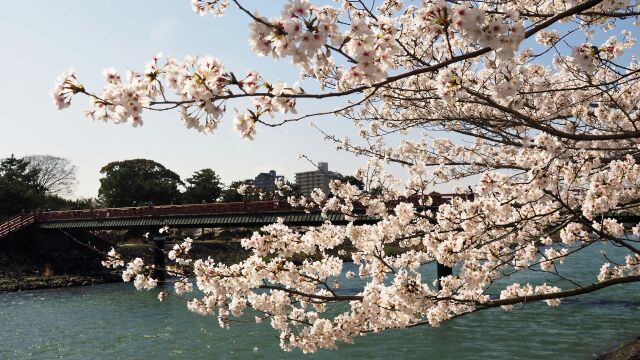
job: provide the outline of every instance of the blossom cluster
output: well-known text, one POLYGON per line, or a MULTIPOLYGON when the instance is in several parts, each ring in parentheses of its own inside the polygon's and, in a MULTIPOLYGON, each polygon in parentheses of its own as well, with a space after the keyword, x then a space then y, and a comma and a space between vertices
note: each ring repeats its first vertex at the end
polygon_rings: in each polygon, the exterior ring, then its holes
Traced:
POLYGON ((136 258, 128 263, 126 268, 122 274, 122 278, 124 282, 129 282, 133 280, 134 287, 139 290, 149 290, 155 288, 158 284, 157 279, 154 279, 150 273, 151 267, 145 266, 144 261, 140 258, 136 258))
MULTIPOLYGON (((289 58, 302 69, 303 76, 317 79, 323 88, 328 85, 342 90, 383 81, 388 78, 388 71, 428 58, 455 57, 457 51, 463 51, 475 45, 495 51, 499 59, 506 61, 513 59, 525 35, 523 20, 516 11, 509 9, 501 15, 489 14, 482 8, 462 4, 452 7, 444 1, 428 2, 422 7, 408 7, 404 14, 394 19, 386 16, 373 17, 345 1, 342 9, 326 5, 317 6, 306 0, 292 0, 283 7, 281 15, 270 19, 252 13, 250 45, 257 54, 277 58, 289 58), (406 44, 413 36, 423 36, 432 40, 417 44, 411 51, 406 44), (442 45, 448 48, 447 55, 442 54, 442 45), (421 48, 431 42, 440 45, 421 48), (346 19, 350 19, 349 26, 344 26, 346 19), (416 52, 425 53, 418 58, 416 52)), ((113 68, 104 69, 106 84, 101 94, 90 93, 77 81, 73 73, 64 73, 51 94, 59 108, 69 107, 72 96, 78 93, 90 95, 91 108, 85 112, 88 118, 142 126, 142 114, 145 109, 179 108, 184 125, 204 133, 212 133, 224 117, 229 99, 250 96, 254 99, 254 108, 236 112, 233 124, 243 138, 254 139, 256 125, 264 114, 272 116, 276 113, 296 113, 296 95, 303 95, 302 89, 277 82, 266 82, 257 72, 249 70, 243 78, 226 69, 219 60, 211 56, 187 56, 181 61, 169 56, 164 63, 159 53, 149 61, 142 72, 127 71, 124 78, 113 68), (174 90, 176 100, 167 100, 166 89, 174 90)), ((192 0, 194 11, 202 15, 209 12, 222 15, 230 2, 221 0, 192 0)), ((457 86, 446 72, 440 78, 447 78, 442 87, 457 86)), ((400 1, 385 7, 398 9, 404 7, 400 1)), ((587 64, 586 51, 582 57, 576 56, 577 61, 587 64)))
POLYGON ((633 255, 627 255, 625 258, 625 263, 620 265, 616 265, 612 266, 611 263, 607 263, 603 264, 597 277, 598 281, 602 282, 610 279, 621 278, 625 276, 636 276, 640 275, 640 254, 635 254, 633 255))
POLYGON ((228 0, 192 0, 192 9, 197 13, 202 16, 208 14, 206 13, 211 13, 219 16, 223 15, 224 11, 228 8, 229 3, 228 0))
POLYGON ((187 237, 181 244, 175 244, 172 249, 168 252, 167 257, 171 260, 175 262, 180 265, 189 265, 192 261, 191 259, 187 258, 187 256, 192 247, 193 241, 191 238, 187 237))
POLYGON ((124 261, 121 256, 121 255, 117 253, 113 247, 112 247, 110 251, 107 253, 107 259, 101 262, 102 266, 115 269, 124 266, 124 261))
MULTIPOLYGON (((505 290, 501 290, 500 299, 507 299, 515 297, 523 297, 535 295, 546 294, 560 291, 560 288, 554 286, 550 286, 546 284, 535 286, 530 285, 532 284, 527 284, 523 286, 517 283, 507 286, 505 290)), ((561 302, 560 299, 551 299, 544 301, 550 306, 559 306, 561 302)), ((508 311, 512 310, 513 305, 506 305, 502 307, 508 311)))

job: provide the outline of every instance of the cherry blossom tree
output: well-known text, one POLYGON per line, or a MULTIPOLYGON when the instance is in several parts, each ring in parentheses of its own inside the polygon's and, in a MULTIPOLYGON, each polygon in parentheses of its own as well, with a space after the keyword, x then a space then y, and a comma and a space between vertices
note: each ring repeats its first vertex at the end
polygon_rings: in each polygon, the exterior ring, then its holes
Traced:
MULTIPOLYGON (((216 314, 223 327, 252 308, 257 321, 268 320, 279 333, 281 348, 310 352, 348 342, 365 333, 424 325, 437 326, 448 319, 486 309, 540 301, 556 307, 563 298, 594 292, 613 285, 640 281, 640 226, 623 222, 637 214, 640 203, 640 82, 640 66, 633 52, 640 11, 636 0, 445 1, 343 0, 323 5, 304 0, 289 0, 278 17, 263 17, 239 0, 192 0, 193 9, 199 14, 222 16, 230 5, 243 11, 251 29, 250 45, 257 55, 288 60, 299 69, 302 82, 316 84, 312 93, 296 85, 270 81, 267 74, 231 69, 212 56, 154 57, 139 71, 128 71, 124 77, 113 68, 104 69, 106 84, 101 92, 87 90, 70 69, 57 82, 52 96, 58 108, 67 108, 76 94, 86 95, 91 103, 86 115, 92 119, 142 126, 142 112, 175 109, 186 127, 211 134, 225 117, 231 117, 240 136, 249 139, 259 138, 259 129, 331 114, 353 122, 359 136, 341 139, 325 131, 326 139, 337 147, 368 159, 353 176, 365 183, 364 189, 333 180, 330 195, 315 190, 311 199, 289 198, 293 205, 344 213, 351 221, 365 214, 381 219, 375 224, 338 226, 332 223, 296 232, 281 222, 265 227, 241 243, 253 253, 242 263, 228 266, 209 259, 189 259, 190 240, 176 246, 167 254, 174 262, 175 294, 189 298, 187 308, 200 314, 216 314), (522 271, 541 271, 550 279, 564 279, 560 263, 596 242, 612 243, 628 250, 625 263, 613 263, 603 254, 601 269, 594 268, 592 285, 564 281, 563 289, 550 283, 525 284, 514 282, 495 291, 496 283, 522 271), (361 278, 364 287, 352 295, 339 291, 334 279, 344 272, 343 261, 331 251, 348 242, 354 247, 351 257, 359 272, 346 275, 361 278), (429 195, 437 184, 458 184, 464 180, 474 179, 473 196, 458 196, 434 209, 429 195), (454 274, 439 279, 439 287, 419 270, 432 261, 456 268, 454 274), (343 105, 318 113, 303 113, 298 103, 331 98, 343 105), (393 176, 388 169, 395 162, 408 170, 406 180, 393 176), (233 103, 250 98, 251 107, 229 114, 233 103), (390 256, 383 251, 386 244, 398 244, 404 251, 390 256), (315 255, 300 264, 292 261, 294 255, 315 255), (402 200, 414 196, 420 203, 402 200), (403 136, 399 144, 388 140, 403 136)), ((123 278, 144 289, 156 286, 148 265, 137 259, 127 265, 123 278)), ((124 265, 115 251, 106 266, 124 265)))

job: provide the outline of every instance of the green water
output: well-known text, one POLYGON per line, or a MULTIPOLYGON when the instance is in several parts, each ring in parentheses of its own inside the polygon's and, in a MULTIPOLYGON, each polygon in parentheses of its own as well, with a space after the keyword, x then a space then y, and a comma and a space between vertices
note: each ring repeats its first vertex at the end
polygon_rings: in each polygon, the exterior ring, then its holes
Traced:
MULTIPOLYGON (((588 359, 640 334, 640 284, 613 287, 598 293, 566 301, 558 309, 539 304, 528 304, 509 313, 498 309, 473 314, 448 322, 437 328, 429 327, 392 331, 360 337, 352 344, 341 344, 338 351, 321 351, 310 356, 298 352, 286 353, 279 350, 277 335, 267 324, 243 323, 233 324, 230 330, 220 329, 215 318, 198 316, 187 311, 183 302, 172 297, 161 303, 156 300, 157 292, 137 292, 128 284, 109 284, 96 286, 0 294, 0 359, 28 358, 43 359, 55 358, 76 359, 202 359, 291 359, 304 357, 312 359, 425 359, 588 359)), ((601 260, 599 253, 602 245, 594 245, 578 258, 562 267, 586 284, 594 279, 601 260)), ((621 251, 607 246, 608 255, 619 258, 621 251)), ((536 274, 522 274, 520 278, 532 277, 536 274)), ((431 268, 426 268, 425 273, 433 272, 431 268)))

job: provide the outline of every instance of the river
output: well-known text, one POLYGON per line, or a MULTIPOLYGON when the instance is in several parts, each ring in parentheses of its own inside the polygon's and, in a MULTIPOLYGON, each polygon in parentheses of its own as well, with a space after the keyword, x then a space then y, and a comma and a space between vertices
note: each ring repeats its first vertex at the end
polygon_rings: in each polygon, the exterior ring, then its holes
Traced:
MULTIPOLYGON (((0 294, 0 359, 44 358, 93 359, 205 358, 212 359, 291 359, 303 357, 300 352, 284 353, 278 346, 277 334, 266 324, 257 325, 253 322, 232 324, 229 330, 220 329, 215 318, 201 316, 188 312, 181 300, 170 298, 161 303, 156 300, 157 291, 138 292, 129 284, 107 284, 92 286, 0 294)), ((428 327, 389 331, 357 338, 354 344, 341 344, 338 351, 322 351, 305 357, 312 359, 393 359, 397 358, 416 359, 590 359, 616 345, 640 334, 640 283, 614 287, 579 298, 565 300, 560 307, 552 308, 542 304, 529 304, 515 308, 512 312, 496 309, 469 315, 446 323, 437 329, 428 327)), ((602 260, 599 254, 604 245, 595 244, 561 267, 586 284, 594 280, 602 260)), ((609 245, 605 249, 610 257, 620 260, 622 251, 609 245)), ((520 281, 539 275, 531 273, 520 275, 520 281)))

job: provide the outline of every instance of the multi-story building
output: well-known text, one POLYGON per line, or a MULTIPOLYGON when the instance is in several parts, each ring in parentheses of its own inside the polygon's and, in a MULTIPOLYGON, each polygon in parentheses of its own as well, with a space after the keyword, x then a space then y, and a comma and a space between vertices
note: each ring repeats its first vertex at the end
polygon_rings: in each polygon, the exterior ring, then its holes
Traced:
POLYGON ((330 180, 340 177, 341 173, 334 172, 328 170, 328 163, 324 162, 318 162, 318 170, 296 173, 295 176, 296 182, 302 195, 310 195, 314 188, 320 188, 325 194, 329 194, 329 184, 330 180))
POLYGON ((267 191, 272 191, 276 189, 276 181, 280 180, 284 181, 284 177, 277 175, 276 170, 271 170, 267 173, 261 173, 256 176, 252 184, 257 188, 267 191))

